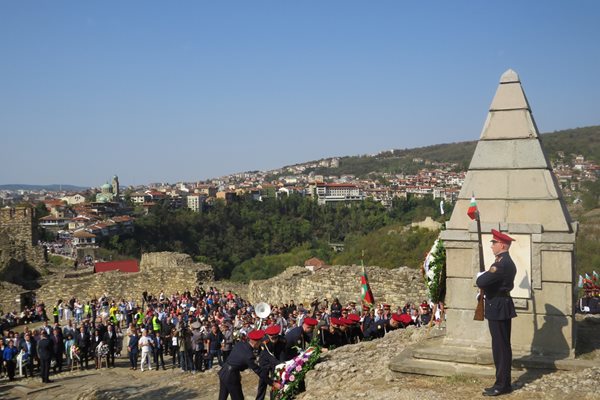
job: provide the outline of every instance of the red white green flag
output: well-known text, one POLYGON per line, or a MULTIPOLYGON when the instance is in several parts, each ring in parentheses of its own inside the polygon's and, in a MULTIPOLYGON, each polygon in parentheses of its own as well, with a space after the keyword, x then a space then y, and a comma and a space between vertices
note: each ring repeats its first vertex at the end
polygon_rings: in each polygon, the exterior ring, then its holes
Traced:
POLYGON ((363 304, 366 304, 372 306, 374 305, 374 297, 370 288, 366 271, 364 264, 362 268, 362 273, 360 278, 361 280, 361 296, 363 304))
POLYGON ((469 207, 467 211, 467 215, 469 216, 471 220, 475 220, 477 217, 478 210, 475 197, 473 196, 471 199, 471 201, 469 207))

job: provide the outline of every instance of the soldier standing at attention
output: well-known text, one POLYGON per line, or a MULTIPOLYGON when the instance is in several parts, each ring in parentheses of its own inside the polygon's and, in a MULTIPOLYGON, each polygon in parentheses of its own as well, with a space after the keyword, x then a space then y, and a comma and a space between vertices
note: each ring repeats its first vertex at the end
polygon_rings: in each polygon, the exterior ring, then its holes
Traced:
POLYGON ((492 348, 493 358, 496 370, 496 380, 492 387, 484 389, 483 396, 496 396, 512 392, 511 379, 512 351, 511 346, 511 319, 517 316, 510 293, 514 286, 514 281, 516 273, 516 267, 508 252, 513 238, 496 230, 491 230, 493 236, 491 247, 495 257, 495 261, 487 272, 479 272, 476 282, 477 286, 485 291, 485 317, 488 321, 488 325, 492 340, 492 348))

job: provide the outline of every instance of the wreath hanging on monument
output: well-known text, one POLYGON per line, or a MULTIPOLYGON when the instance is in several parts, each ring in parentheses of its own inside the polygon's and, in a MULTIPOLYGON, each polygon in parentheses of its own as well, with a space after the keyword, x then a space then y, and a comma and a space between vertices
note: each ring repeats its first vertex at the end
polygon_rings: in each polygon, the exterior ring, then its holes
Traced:
POLYGON ((428 292, 429 298, 434 304, 444 300, 446 288, 446 250, 443 241, 438 237, 426 257, 423 266, 423 274, 426 287, 428 292))

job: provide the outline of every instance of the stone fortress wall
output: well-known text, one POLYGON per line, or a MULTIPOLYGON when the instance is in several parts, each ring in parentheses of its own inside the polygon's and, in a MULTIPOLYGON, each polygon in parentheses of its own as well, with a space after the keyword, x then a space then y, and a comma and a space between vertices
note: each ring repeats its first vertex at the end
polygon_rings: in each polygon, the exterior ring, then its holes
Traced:
MULTIPOLYGON (((37 238, 34 223, 34 208, 26 207, 7 208, 0 209, 0 271, 3 271, 7 265, 17 263, 26 263, 35 267, 40 267, 45 264, 44 252, 43 249, 36 245, 37 238)), ((5 278, 0 274, 0 280, 10 280, 5 278)))
MULTIPOLYGON (((305 305, 309 304, 315 299, 322 301, 325 297, 330 301, 337 296, 342 304, 355 300, 360 305, 361 295, 360 275, 362 271, 362 266, 329 266, 312 272, 303 267, 291 267, 279 275, 270 279, 250 282, 248 290, 248 298, 254 304, 261 301, 278 304, 282 302, 287 303, 293 299, 297 304, 301 302, 305 305)), ((377 303, 383 302, 388 303, 396 307, 401 306, 408 302, 420 302, 427 297, 425 285, 420 270, 404 267, 390 269, 371 266, 366 268, 371 289, 377 303)))
POLYGON ((60 299, 67 301, 72 297, 87 300, 100 297, 105 293, 112 298, 128 300, 134 298, 139 304, 144 291, 158 296, 161 290, 167 295, 188 290, 193 291, 197 285, 214 281, 214 274, 211 266, 194 262, 190 256, 185 254, 165 252, 143 254, 140 264, 140 273, 124 273, 116 271, 84 275, 70 278, 69 273, 51 275, 45 278, 41 288, 36 291, 37 302, 43 301, 49 310, 60 299))
MULTIPOLYGON (((193 291, 197 285, 201 285, 206 289, 212 285, 222 291, 231 290, 254 304, 264 301, 274 304, 286 303, 293 299, 296 303, 310 304, 316 297, 320 300, 338 297, 343 304, 352 300, 359 302, 361 293, 360 276, 362 266, 331 266, 312 272, 303 267, 291 267, 279 275, 267 280, 252 281, 248 284, 226 281, 214 281, 214 273, 211 266, 194 262, 189 255, 179 253, 162 252, 143 254, 139 273, 124 273, 116 271, 96 274, 82 271, 74 274, 71 270, 61 273, 48 275, 40 280, 41 287, 35 291, 37 301, 45 303, 49 313, 59 299, 66 301, 73 296, 83 300, 99 297, 105 293, 112 298, 141 301, 143 290, 157 296, 161 290, 168 296, 174 293, 188 290, 193 291)), ((367 267, 368 276, 376 302, 386 302, 398 307, 408 302, 419 302, 427 297, 422 277, 420 271, 404 267, 391 270, 377 267, 367 267)), ((16 300, 20 287, 3 283, 2 292, 7 295, 0 296, 0 308, 6 311, 19 309, 16 300)))

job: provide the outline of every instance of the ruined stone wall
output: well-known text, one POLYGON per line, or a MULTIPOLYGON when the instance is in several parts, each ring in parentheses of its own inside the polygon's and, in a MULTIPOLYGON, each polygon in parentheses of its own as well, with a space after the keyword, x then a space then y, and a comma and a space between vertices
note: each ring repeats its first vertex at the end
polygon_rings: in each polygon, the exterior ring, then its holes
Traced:
POLYGON ((14 311, 19 312, 20 310, 20 295, 24 290, 21 286, 7 282, 0 282, 0 310, 2 313, 6 313, 14 311))
POLYGON ((114 298, 135 299, 139 301, 144 290, 157 296, 162 290, 167 295, 188 290, 193 291, 197 285, 201 284, 207 287, 207 282, 214 281, 214 273, 211 266, 194 262, 189 255, 177 253, 163 252, 143 254, 139 273, 124 273, 116 271, 85 275, 76 277, 68 277, 70 274, 58 274, 47 277, 41 288, 36 291, 37 301, 42 301, 47 305, 54 305, 58 299, 68 300, 72 296, 86 300, 103 295, 105 293, 114 298))
MULTIPOLYGON (((253 304, 262 301, 277 304, 293 300, 297 303, 302 302, 306 305, 316 298, 320 300, 338 298, 343 303, 350 301, 360 302, 361 294, 360 275, 363 267, 357 266, 331 266, 319 270, 313 273, 302 267, 291 267, 278 276, 267 280, 251 281, 248 290, 248 298, 253 304)), ((367 273, 372 291, 377 303, 384 302, 397 306, 403 305, 407 302, 419 302, 427 298, 425 286, 420 271, 406 267, 391 269, 386 269, 378 267, 367 267, 367 273)))
MULTIPOLYGON (((19 207, 15 208, 4 208, 0 209, 0 271, 9 264, 28 264, 35 267, 40 267, 45 264, 44 254, 43 249, 36 245, 36 233, 34 221, 34 209, 27 207, 19 207)), ((2 278, 0 272, 0 280, 7 280, 2 278)))

